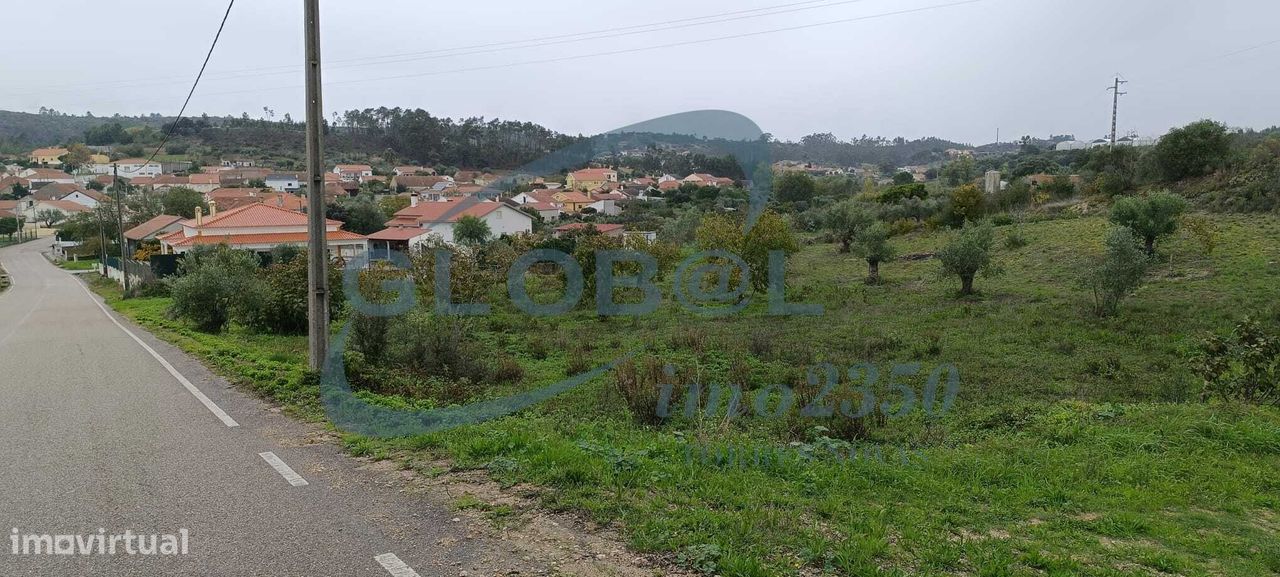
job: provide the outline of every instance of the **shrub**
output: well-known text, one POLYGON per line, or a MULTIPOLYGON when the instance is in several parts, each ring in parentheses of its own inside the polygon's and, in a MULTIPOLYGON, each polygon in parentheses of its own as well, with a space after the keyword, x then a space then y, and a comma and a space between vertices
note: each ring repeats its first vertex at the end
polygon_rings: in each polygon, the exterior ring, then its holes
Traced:
MULTIPOLYGON (((663 363, 656 357, 646 355, 638 359, 628 358, 620 363, 613 371, 614 387, 624 401, 636 422, 647 425, 661 424, 666 418, 659 414, 658 408, 662 384, 670 384, 674 386, 673 379, 666 375, 663 363)), ((670 406, 676 405, 682 396, 673 389, 670 406)), ((668 413, 668 417, 676 412, 673 408, 668 413)))
POLYGON ((1008 249, 1015 250, 1027 246, 1029 242, 1020 229, 1016 227, 1009 230, 1005 238, 1004 246, 1008 249))
POLYGON ((380 315, 368 315, 358 312, 353 315, 350 340, 352 348, 362 354, 370 363, 378 363, 383 359, 386 352, 389 326, 389 317, 380 315))
POLYGON ((1211 337, 1202 343, 1199 358, 1195 368, 1204 381, 1202 398, 1207 399, 1214 396, 1251 402, 1280 405, 1280 327, 1274 319, 1247 318, 1235 326, 1230 335, 1211 337))
POLYGON ((951 191, 949 208, 946 220, 948 225, 955 227, 961 226, 967 221, 973 221, 981 218, 984 210, 985 200, 983 192, 975 184, 965 184, 951 191))
POLYGON ((1130 229, 1144 241, 1147 254, 1152 257, 1155 253, 1157 239, 1172 233, 1177 229, 1179 218, 1186 208, 1185 200, 1166 191, 1156 193, 1144 198, 1134 197, 1124 197, 1117 200, 1112 208, 1110 219, 1114 223, 1130 229))
POLYGON ((989 223, 978 224, 967 223, 962 230, 954 234, 949 242, 936 254, 941 263, 941 271, 943 275, 954 275, 959 277, 962 283, 961 295, 969 295, 973 293, 973 282, 976 275, 980 273, 989 276, 999 274, 1000 268, 993 260, 991 255, 994 238, 993 229, 989 223))
POLYGON ((752 288, 763 293, 768 287, 768 261, 770 251, 780 251, 788 255, 799 251, 799 242, 785 219, 773 211, 766 210, 749 232, 744 233, 742 224, 726 216, 714 215, 705 217, 697 233, 698 247, 703 250, 724 250, 737 255, 749 266, 752 288))
POLYGON ((1108 232, 1105 242, 1105 255, 1093 263, 1085 279, 1085 284, 1091 291, 1094 300, 1093 313, 1099 316, 1108 316, 1115 313, 1121 301, 1140 285, 1147 269, 1147 259, 1139 247, 1137 239, 1129 228, 1117 227, 1108 232))
POLYGON ((1231 138, 1224 125, 1210 120, 1202 120, 1172 130, 1157 143, 1152 152, 1155 163, 1162 177, 1170 181, 1175 181, 1209 174, 1226 163, 1231 147, 1231 138))
POLYGON ((260 276, 258 260, 252 253, 232 249, 223 244, 215 247, 200 247, 186 254, 179 267, 181 276, 171 281, 170 286, 173 300, 170 311, 173 316, 192 322, 200 332, 220 333, 234 317, 244 318, 258 309, 267 289, 260 276))
MULTIPOLYGON (((273 258, 281 259, 267 268, 262 275, 266 290, 256 302, 256 308, 246 310, 245 324, 256 330, 276 334, 299 334, 307 332, 309 311, 308 276, 309 265, 306 251, 288 251, 277 254, 273 252, 273 258)), ((329 299, 328 303, 330 318, 337 316, 345 302, 342 273, 337 266, 330 264, 328 278, 329 299)))
POLYGON ((450 381, 467 380, 474 382, 484 382, 489 376, 485 363, 481 361, 485 356, 479 345, 470 339, 463 320, 455 316, 436 315, 425 310, 415 310, 403 316, 394 318, 388 331, 387 361, 392 364, 422 376, 433 376, 450 381))

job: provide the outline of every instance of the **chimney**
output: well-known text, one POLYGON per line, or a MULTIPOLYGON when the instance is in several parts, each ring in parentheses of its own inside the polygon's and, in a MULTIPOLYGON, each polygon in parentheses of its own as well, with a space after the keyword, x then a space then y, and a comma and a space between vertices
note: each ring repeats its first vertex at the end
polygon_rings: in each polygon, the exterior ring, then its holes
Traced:
POLYGON ((217 208, 216 201, 211 201, 209 204, 210 210, 209 215, 211 219, 217 215, 217 208))
POLYGON ((285 195, 281 194, 277 196, 277 207, 283 208, 284 206, 284 196, 285 195))
POLYGON ((195 212, 195 223, 196 227, 202 226, 203 222, 203 209, 200 207, 196 207, 195 212))
POLYGON ((410 196, 411 207, 417 207, 419 203, 419 193, 415 191, 410 196))

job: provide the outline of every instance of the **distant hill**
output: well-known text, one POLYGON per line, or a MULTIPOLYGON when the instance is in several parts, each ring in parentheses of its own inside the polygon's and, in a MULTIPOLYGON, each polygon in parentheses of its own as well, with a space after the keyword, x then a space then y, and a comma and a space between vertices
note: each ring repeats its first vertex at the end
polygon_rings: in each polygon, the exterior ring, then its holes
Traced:
MULTIPOLYGON (((380 108, 346 112, 338 116, 340 120, 327 128, 326 155, 353 161, 373 156, 391 156, 407 162, 473 167, 514 168, 582 140, 578 137, 561 134, 534 123, 480 118, 451 119, 432 116, 422 109, 380 108)), ((243 155, 290 165, 300 161, 304 150, 303 125, 286 117, 282 122, 245 117, 199 117, 184 121, 173 142, 175 146, 199 146, 201 153, 214 160, 221 155, 243 155)), ((933 137, 911 140, 864 136, 843 141, 828 133, 806 136, 798 142, 772 141, 770 149, 774 159, 800 160, 839 166, 853 166, 864 163, 899 166, 944 161, 946 149, 971 147, 964 144, 933 137)), ((146 126, 159 130, 173 118, 156 114, 136 117, 116 116, 76 116, 53 111, 34 113, 0 111, 0 153, 18 154, 34 148, 83 141, 86 130, 115 122, 126 128, 146 126)), ((753 125, 743 128, 736 114, 717 111, 703 111, 656 120, 661 126, 642 126, 647 131, 680 134, 725 134, 728 129, 740 130, 743 139, 755 140, 760 130, 753 125)), ((617 150, 627 150, 628 136, 616 133, 606 140, 617 150)), ((699 152, 699 138, 691 136, 687 143, 689 152, 699 152)))
POLYGON ((140 117, 127 117, 123 116, 105 117, 68 115, 56 112, 41 114, 0 110, 0 151, 17 152, 43 146, 62 144, 72 141, 82 141, 86 130, 100 125, 116 122, 129 126, 145 125, 157 128, 172 118, 155 115, 140 117))

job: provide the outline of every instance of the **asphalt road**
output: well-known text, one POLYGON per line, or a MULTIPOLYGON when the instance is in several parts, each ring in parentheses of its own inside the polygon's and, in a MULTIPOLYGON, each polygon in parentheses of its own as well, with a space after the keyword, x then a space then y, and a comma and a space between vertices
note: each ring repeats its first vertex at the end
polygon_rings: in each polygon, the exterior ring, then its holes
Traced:
POLYGON ((0 532, 0 575, 335 575, 408 576, 384 555, 392 554, 423 577, 456 574, 480 553, 448 509, 387 485, 384 476, 361 467, 331 443, 309 442, 316 429, 272 412, 267 405, 236 390, 185 355, 124 320, 114 321, 76 277, 49 264, 39 252, 48 248, 43 240, 0 250, 0 262, 15 282, 0 300, 0 532), (24 555, 11 550, 27 534, 98 536, 102 534, 189 534, 187 555, 126 555, 121 540, 116 555, 24 555), (145 348, 150 347, 228 419, 221 418, 145 348), (291 482, 259 454, 270 452, 306 482, 291 482))

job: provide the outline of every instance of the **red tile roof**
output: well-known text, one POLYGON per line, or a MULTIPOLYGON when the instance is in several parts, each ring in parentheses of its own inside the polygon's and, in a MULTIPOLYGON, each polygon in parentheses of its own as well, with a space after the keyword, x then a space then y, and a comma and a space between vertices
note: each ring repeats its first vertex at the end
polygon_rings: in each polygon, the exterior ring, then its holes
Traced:
POLYGON ((623 229, 625 225, 617 224, 605 224, 583 223, 569 223, 555 228, 555 231, 560 233, 586 230, 592 226, 601 233, 607 233, 623 229))
POLYGON ((155 234, 165 228, 183 220, 181 216, 164 215, 160 215, 126 231, 124 235, 127 239, 134 240, 142 240, 155 234))
MULTIPOLYGON (((262 203, 255 203, 250 205, 226 211, 204 220, 198 228, 202 230, 221 228, 240 228, 294 226, 306 227, 308 222, 307 215, 271 205, 262 203)), ((194 220, 186 220, 184 226, 196 227, 194 220)), ((326 220, 329 225, 342 225, 340 221, 326 220)))
MULTIPOLYGON (((308 241, 308 234, 304 232, 289 232, 285 233, 241 234, 206 234, 183 238, 176 238, 172 235, 164 237, 165 243, 175 247, 181 247, 203 245, 227 244, 231 246, 253 245, 304 244, 308 241)), ((326 232, 326 241, 345 240, 364 240, 364 236, 344 230, 326 232)), ((181 235, 180 231, 174 235, 181 235)))
POLYGON ((39 205, 49 206, 66 212, 76 213, 89 211, 91 209, 79 203, 72 201, 54 200, 40 201, 39 205))
POLYGON ((389 241, 407 241, 417 237, 432 232, 426 229, 414 227, 400 227, 398 226, 385 229, 367 236, 370 240, 389 241))
POLYGON ((455 222, 463 216, 468 216, 482 217, 498 209, 502 204, 494 202, 475 202, 469 203, 465 202, 424 202, 415 207, 408 207, 395 213, 395 218, 386 226, 396 226, 391 223, 402 223, 455 222))

